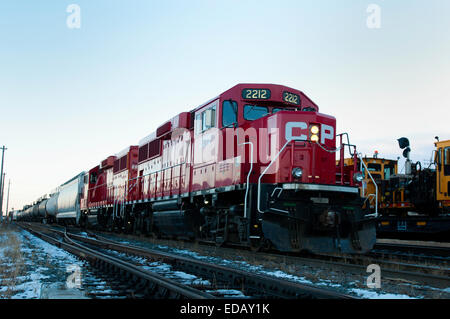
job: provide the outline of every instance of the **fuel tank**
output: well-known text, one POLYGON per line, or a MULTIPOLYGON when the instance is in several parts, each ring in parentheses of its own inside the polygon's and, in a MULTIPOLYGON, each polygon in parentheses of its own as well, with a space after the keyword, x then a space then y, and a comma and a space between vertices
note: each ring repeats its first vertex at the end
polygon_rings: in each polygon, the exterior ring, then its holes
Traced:
POLYGON ((192 230, 194 221, 192 217, 192 212, 183 210, 176 210, 172 211, 159 211, 153 213, 153 220, 155 225, 160 233, 167 236, 179 237, 188 238, 193 238, 194 234, 192 230))

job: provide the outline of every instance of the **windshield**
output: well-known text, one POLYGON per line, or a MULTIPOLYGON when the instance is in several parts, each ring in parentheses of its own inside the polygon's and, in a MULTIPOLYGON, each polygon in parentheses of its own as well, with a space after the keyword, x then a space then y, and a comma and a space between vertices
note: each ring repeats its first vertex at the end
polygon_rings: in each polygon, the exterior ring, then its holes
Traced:
POLYGON ((273 108, 272 113, 275 114, 276 112, 283 111, 295 111, 295 109, 289 108, 273 108))
POLYGON ((368 166, 368 170, 371 171, 379 171, 377 172, 381 171, 381 164, 375 164, 369 163, 368 166))
POLYGON ((269 114, 268 108, 266 107, 259 106, 253 105, 245 105, 244 108, 244 119, 247 120, 255 120, 260 118, 268 114, 269 114))
MULTIPOLYGON (((253 121, 258 119, 269 114, 274 114, 280 111, 300 111, 300 109, 295 108, 283 107, 273 106, 267 107, 265 106, 253 105, 248 104, 244 106, 243 115, 244 119, 247 120, 253 121)), ((313 108, 305 108, 301 111, 315 111, 315 109, 313 108)))

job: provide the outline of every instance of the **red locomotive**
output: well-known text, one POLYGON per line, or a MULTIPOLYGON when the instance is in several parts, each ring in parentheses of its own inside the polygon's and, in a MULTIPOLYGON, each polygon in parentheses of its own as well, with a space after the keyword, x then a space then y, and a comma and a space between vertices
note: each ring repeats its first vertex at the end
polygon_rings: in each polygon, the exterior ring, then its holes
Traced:
POLYGON ((115 156, 111 156, 85 174, 83 189, 80 193, 79 223, 103 228, 138 232, 166 237, 187 238, 223 244, 247 246, 254 248, 266 247, 284 251, 309 250, 315 252, 367 252, 375 244, 375 218, 363 210, 357 182, 362 176, 355 168, 336 164, 336 152, 340 155, 340 164, 344 161, 344 146, 355 147, 343 143, 343 135, 339 135, 341 144, 336 149, 336 118, 318 112, 318 106, 302 92, 285 86, 269 84, 239 84, 189 112, 181 113, 162 125, 154 132, 139 142, 139 146, 131 146, 115 156))

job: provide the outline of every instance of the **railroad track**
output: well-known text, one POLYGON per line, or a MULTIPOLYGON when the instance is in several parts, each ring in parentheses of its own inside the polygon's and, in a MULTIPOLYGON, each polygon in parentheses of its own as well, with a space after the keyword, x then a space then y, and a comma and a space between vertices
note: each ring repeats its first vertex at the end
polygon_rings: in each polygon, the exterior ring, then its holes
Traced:
MULTIPOLYGON (((346 260, 356 256, 390 260, 396 258, 400 260, 421 262, 425 264, 430 264, 434 262, 439 265, 447 266, 450 262, 450 244, 443 246, 429 246, 424 243, 420 244, 407 244, 410 242, 396 241, 392 242, 388 240, 383 239, 377 241, 372 251, 363 255, 346 255, 346 260)), ((214 246, 216 245, 206 242, 198 242, 207 246, 214 246)), ((240 246, 235 247, 230 245, 230 248, 241 249, 247 250, 240 246)), ((52 225, 52 227, 58 227, 61 229, 65 229, 61 226, 57 225, 52 225)), ((80 228, 72 228, 73 231, 80 231, 80 228)), ((122 236, 122 234, 113 233, 115 235, 122 236)), ((299 254, 289 254, 294 256, 299 254)), ((283 252, 281 255, 285 255, 283 252)), ((323 256, 327 256, 325 253, 323 256)))
POLYGON ((408 241, 388 240, 382 239, 384 240, 378 240, 374 248, 374 252, 379 253, 386 253, 398 255, 406 254, 414 257, 418 257, 445 260, 450 260, 450 244, 448 243, 443 244, 439 245, 438 243, 424 243, 426 242, 417 243, 408 241))
MULTIPOLYGON (((247 296, 255 298, 280 298, 291 299, 296 298, 317 299, 357 299, 351 296, 327 289, 280 279, 270 276, 252 273, 219 265, 209 263, 171 253, 147 249, 129 245, 125 245, 99 236, 95 239, 40 225, 35 227, 58 234, 71 244, 62 243, 52 238, 52 242, 57 245, 62 244, 61 248, 66 249, 85 259, 90 259, 88 254, 99 254, 102 260, 106 258, 111 258, 113 263, 121 265, 125 263, 123 273, 127 273, 133 265, 126 263, 122 260, 103 253, 99 253, 97 249, 109 250, 130 255, 141 257, 151 260, 169 264, 175 269, 206 279, 219 285, 219 289, 224 287, 241 290, 247 296), (77 252, 79 248, 83 249, 82 253, 77 252), (85 245, 96 248, 89 248, 85 245)), ((207 293, 182 287, 173 284, 164 286, 166 290, 175 290, 174 297, 193 298, 215 298, 214 292, 207 293)), ((133 269, 133 276, 138 276, 137 270, 133 269)), ((98 257, 94 257, 92 262, 97 263, 98 257)), ((155 276, 159 279, 158 284, 162 285, 160 276, 155 276)), ((37 234, 29 225, 27 229, 37 234)), ((40 236, 51 237, 40 232, 40 236)), ((146 277, 151 275, 145 272, 146 277)))
POLYGON ((367 269, 368 265, 375 264, 380 266, 382 276, 386 279, 409 282, 444 289, 450 287, 450 268, 444 266, 407 263, 400 260, 396 262, 392 260, 393 255, 388 255, 388 259, 370 254, 368 255, 351 256, 345 255, 341 256, 337 255, 316 255, 309 257, 313 260, 316 260, 321 262, 325 262, 333 268, 338 268, 363 274, 367 274, 367 269))
MULTIPOLYGON (((377 264, 381 267, 382 278, 396 282, 404 282, 415 283, 443 289, 450 287, 450 268, 444 263, 438 260, 438 264, 429 265, 430 259, 426 257, 422 257, 422 261, 426 264, 415 264, 407 263, 402 260, 393 260, 393 255, 387 254, 386 255, 373 253, 366 255, 308 255, 305 257, 290 254, 270 253, 263 253, 264 259, 276 261, 283 260, 283 263, 290 264, 301 264, 308 265, 312 267, 329 267, 330 269, 353 273, 359 275, 363 278, 368 278, 367 266, 371 264, 377 264)), ((232 248, 221 247, 220 250, 227 250, 231 253, 234 252, 232 248)), ((250 252, 248 254, 256 254, 250 252)), ((214 249, 219 249, 215 246, 214 249)))
POLYGON ((132 264, 115 257, 101 253, 78 243, 74 241, 66 234, 59 231, 52 231, 60 234, 60 240, 43 232, 41 227, 29 225, 20 225, 26 230, 38 237, 75 255, 88 261, 94 267, 109 275, 113 273, 115 281, 119 276, 123 282, 127 280, 129 287, 133 287, 136 295, 144 297, 175 299, 215 299, 213 295, 163 277, 140 268, 132 264))

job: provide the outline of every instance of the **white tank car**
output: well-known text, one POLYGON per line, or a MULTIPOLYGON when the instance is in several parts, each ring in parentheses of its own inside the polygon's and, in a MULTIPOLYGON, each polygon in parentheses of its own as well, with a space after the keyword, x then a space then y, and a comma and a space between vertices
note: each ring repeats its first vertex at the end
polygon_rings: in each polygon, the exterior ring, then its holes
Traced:
POLYGON ((39 204, 35 204, 32 209, 32 220, 36 220, 38 219, 39 211, 39 204))
POLYGON ((85 173, 84 171, 76 176, 59 187, 59 192, 57 200, 57 207, 56 218, 58 223, 62 222, 68 224, 79 224, 81 214, 80 209, 80 197, 82 193, 84 184, 83 180, 85 173))
POLYGON ((57 208, 57 202, 59 193, 53 193, 46 203, 46 218, 47 218, 51 217, 56 218, 57 208))
POLYGON ((46 204, 48 200, 46 199, 44 200, 39 203, 38 214, 39 219, 45 218, 46 216, 46 204))
POLYGON ((29 207, 25 210, 23 215, 22 218, 27 221, 31 221, 32 217, 33 207, 32 205, 31 207, 29 207))

